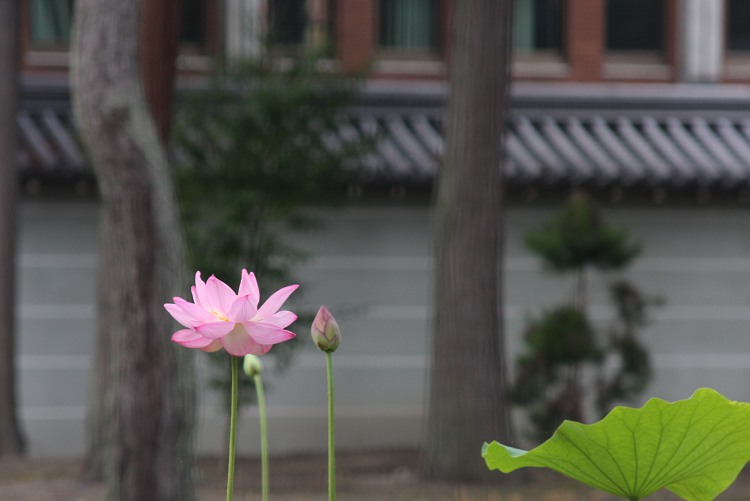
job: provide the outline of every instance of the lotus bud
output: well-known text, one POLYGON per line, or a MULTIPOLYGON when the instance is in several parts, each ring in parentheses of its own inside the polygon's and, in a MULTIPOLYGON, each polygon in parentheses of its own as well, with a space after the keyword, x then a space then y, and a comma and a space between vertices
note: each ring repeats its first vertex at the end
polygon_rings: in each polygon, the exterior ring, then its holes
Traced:
POLYGON ((339 346, 341 338, 339 327, 335 319, 325 307, 321 306, 315 318, 311 329, 312 339, 321 351, 328 352, 334 352, 339 346))
POLYGON ((263 369, 263 365, 259 357, 253 354, 249 354, 244 356, 243 370, 249 377, 253 377, 260 374, 263 369))

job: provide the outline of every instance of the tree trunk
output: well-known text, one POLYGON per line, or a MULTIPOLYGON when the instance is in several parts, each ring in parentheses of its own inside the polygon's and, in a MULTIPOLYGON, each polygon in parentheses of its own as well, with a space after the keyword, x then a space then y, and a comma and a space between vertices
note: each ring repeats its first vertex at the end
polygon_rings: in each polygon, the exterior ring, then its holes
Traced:
MULTIPOLYGON (((100 292, 97 296, 97 322, 92 371, 91 372, 91 399, 88 403, 86 425, 86 450, 81 478, 86 481, 100 481, 104 480, 105 451, 108 446, 108 420, 112 417, 107 413, 106 398, 112 382, 111 375, 112 359, 111 361, 112 342, 110 334, 110 323, 114 312, 109 311, 109 302, 108 297, 104 292, 112 289, 115 283, 111 283, 112 273, 109 272, 115 265, 112 246, 103 241, 100 246, 99 259, 98 288, 100 292)), ((101 240, 112 231, 105 226, 110 222, 108 218, 102 215, 100 219, 101 240)))
POLYGON ((513 442, 508 403, 503 341, 501 264, 503 212, 502 181, 503 142, 507 119, 510 43, 511 0, 457 0, 450 74, 450 92, 446 133, 446 152, 438 179, 435 212, 435 308, 427 446, 422 468, 432 478, 473 481, 487 478, 490 473, 481 457, 482 444, 493 440, 513 442))
MULTIPOLYGON (((179 46, 180 24, 180 2, 175 0, 143 0, 141 4, 141 15, 139 39, 139 60, 146 101, 155 123, 162 145, 167 147, 172 124, 172 109, 176 69, 175 62, 179 46)), ((109 384, 107 369, 110 365, 109 353, 111 349, 108 333, 109 316, 106 302, 100 295, 97 332, 104 333, 97 338, 94 357, 94 373, 98 375, 92 381, 92 403, 89 407, 87 428, 88 440, 82 475, 83 479, 90 481, 102 480, 104 475, 103 467, 106 438, 105 417, 102 413, 106 394, 109 384)), ((100 269, 108 269, 113 257, 108 254, 108 249, 103 246, 100 257, 100 269)), ((107 273, 99 273, 99 289, 105 291, 110 289, 107 273)), ((103 227, 108 223, 104 218, 101 223, 103 227)))
POLYGON ((191 442, 194 417, 194 385, 190 350, 176 348, 169 338, 175 327, 162 306, 180 290, 184 261, 180 229, 166 157, 153 120, 148 111, 138 71, 138 23, 141 4, 136 0, 78 0, 71 49, 71 74, 74 111, 98 179, 102 200, 102 256, 99 301, 99 345, 98 353, 100 409, 101 454, 109 499, 124 501, 189 501, 193 499, 191 442))
POLYGON ((24 444, 19 428, 16 405, 15 362, 15 280, 16 207, 18 176, 16 166, 17 138, 16 109, 17 103, 19 2, 15 0, 0 0, 0 456, 18 456, 23 452, 24 444))

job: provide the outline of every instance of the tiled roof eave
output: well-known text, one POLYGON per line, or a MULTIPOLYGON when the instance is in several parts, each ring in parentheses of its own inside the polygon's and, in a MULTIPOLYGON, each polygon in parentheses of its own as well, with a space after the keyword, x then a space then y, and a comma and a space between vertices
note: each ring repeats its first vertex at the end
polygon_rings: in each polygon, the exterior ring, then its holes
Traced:
MULTIPOLYGON (((692 88, 658 106, 658 96, 618 96, 607 108, 605 96, 593 93, 588 101, 583 93, 570 90, 558 97, 528 90, 514 94, 506 139, 506 161, 502 167, 510 184, 538 186, 613 186, 680 189, 692 186, 720 190, 731 190, 750 185, 750 119, 741 111, 750 105, 750 96, 738 91, 715 92, 703 101, 692 88)), ((338 130, 330 131, 329 143, 348 142, 357 137, 372 137, 376 142, 374 151, 361 159, 364 183, 376 181, 414 183, 430 182, 436 175, 445 147, 443 133, 445 88, 436 86, 420 93, 365 92, 358 104, 351 108, 338 130)), ((90 175, 75 131, 66 85, 41 85, 23 90, 18 118, 19 140, 18 169, 25 176, 72 177, 90 175)))

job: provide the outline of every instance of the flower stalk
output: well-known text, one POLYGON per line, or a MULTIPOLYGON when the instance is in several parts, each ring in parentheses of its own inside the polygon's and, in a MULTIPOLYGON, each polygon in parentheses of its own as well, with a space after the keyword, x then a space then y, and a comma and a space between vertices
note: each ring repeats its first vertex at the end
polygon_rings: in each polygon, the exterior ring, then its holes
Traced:
POLYGON ((228 481, 227 479, 227 501, 232 501, 233 497, 233 487, 235 464, 237 406, 238 396, 237 392, 238 384, 238 378, 237 357, 231 355, 232 384, 231 389, 230 433, 229 448, 228 481))
POLYGON ((262 475, 262 501, 268 501, 269 497, 269 469, 267 425, 267 418, 264 393, 263 385, 260 374, 255 374, 254 379, 258 399, 261 434, 261 447, 262 455, 261 459, 262 475))
POLYGON ((254 384, 256 391, 259 410, 260 427, 261 435, 261 463, 262 485, 262 501, 268 501, 270 480, 269 475, 269 460, 267 428, 267 416, 263 385, 261 375, 263 369, 263 365, 259 357, 250 354, 245 356, 243 368, 246 374, 253 378, 254 384))
POLYGON ((331 351, 326 351, 327 374, 328 388, 328 472, 329 494, 329 501, 335 501, 335 441, 334 410, 334 400, 333 379, 331 351))

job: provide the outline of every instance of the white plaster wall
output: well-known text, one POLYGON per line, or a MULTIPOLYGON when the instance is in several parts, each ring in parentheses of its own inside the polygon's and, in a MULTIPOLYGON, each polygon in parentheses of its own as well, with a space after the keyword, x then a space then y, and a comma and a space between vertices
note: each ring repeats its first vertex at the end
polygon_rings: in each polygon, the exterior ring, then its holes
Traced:
POLYGON ((722 77, 724 49, 724 15, 725 9, 724 0, 681 0, 679 14, 681 38, 682 79, 687 82, 705 83, 719 81, 722 77))
POLYGON ((261 57, 264 26, 264 0, 227 0, 224 5, 225 20, 226 52, 229 60, 246 60, 261 57))
MULTIPOLYGON (((421 436, 425 396, 431 288, 429 213, 426 207, 380 206, 321 212, 326 227, 320 232, 291 237, 291 242, 311 252, 312 259, 297 270, 301 285, 291 309, 315 309, 322 303, 336 312, 344 339, 333 358, 337 396, 337 445, 341 450, 418 444, 421 436)), ((642 333, 654 359, 655 378, 638 405, 651 395, 670 400, 686 398, 697 388, 710 385, 731 399, 750 401, 750 235, 750 213, 747 209, 671 208, 662 207, 607 209, 606 216, 625 225, 643 245, 643 255, 626 275, 648 293, 665 295, 668 305, 654 312, 653 321, 642 333)), ((32 457, 82 455, 94 317, 98 208, 95 203, 49 203, 36 200, 22 205, 18 294, 21 414, 32 457)), ((306 328, 300 333, 308 347, 298 352, 289 371, 277 374, 270 359, 267 374, 271 445, 275 453, 326 450, 325 358, 310 344, 306 328)), ((523 248, 523 235, 550 216, 550 209, 530 207, 510 209, 507 214, 505 280, 507 348, 512 360, 522 348, 521 335, 525 314, 564 301, 572 286, 572 280, 541 273, 538 261, 523 248)), ((219 452, 224 440, 225 422, 214 393, 204 390, 200 396, 199 453, 219 452)), ((589 293, 594 317, 604 324, 612 316, 605 290, 607 276, 592 275, 589 293)), ((256 412, 252 408, 242 417, 238 448, 244 453, 257 453, 259 446, 256 412)), ((209 367, 197 352, 199 373, 205 378, 209 367)))

